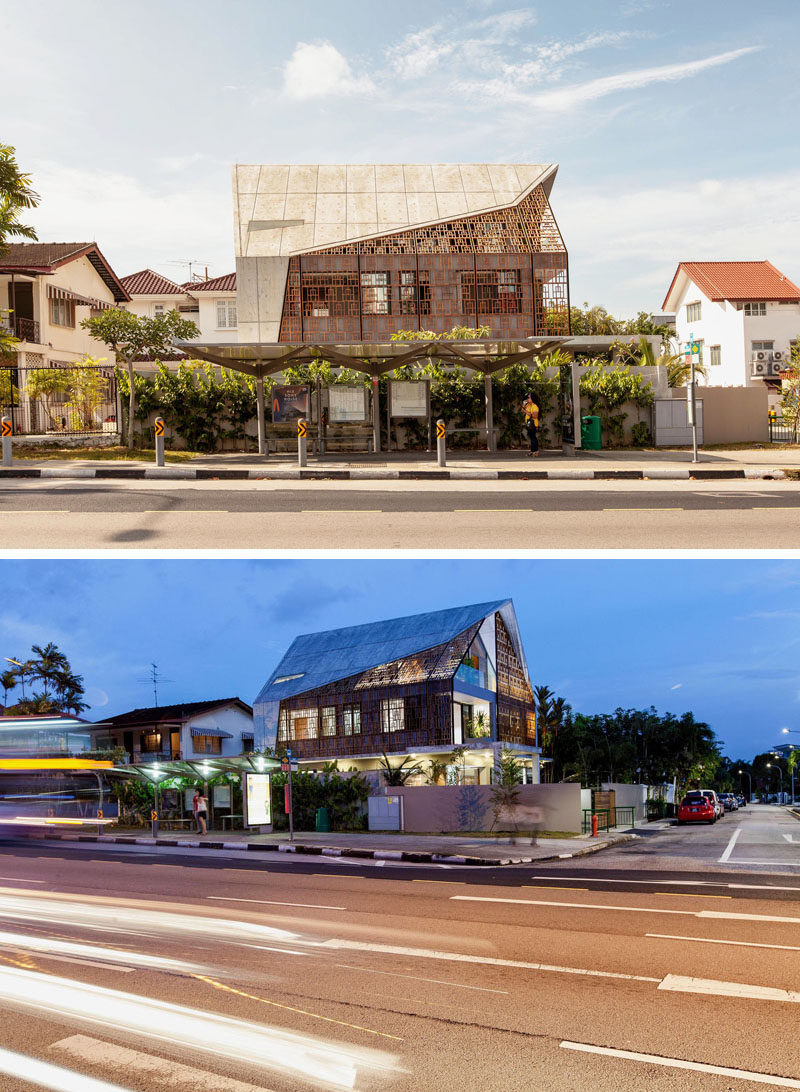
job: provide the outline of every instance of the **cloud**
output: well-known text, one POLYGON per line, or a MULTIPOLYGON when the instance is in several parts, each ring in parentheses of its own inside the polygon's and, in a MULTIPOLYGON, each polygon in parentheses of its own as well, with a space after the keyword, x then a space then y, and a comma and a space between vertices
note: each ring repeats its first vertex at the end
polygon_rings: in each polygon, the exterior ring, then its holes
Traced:
POLYGON ((448 33, 441 22, 409 33, 395 46, 386 51, 392 70, 403 79, 420 79, 431 75, 445 58, 451 58, 458 64, 472 69, 476 67, 494 70, 501 61, 492 47, 505 45, 511 40, 518 46, 520 31, 536 22, 536 15, 530 10, 520 9, 499 13, 480 20, 467 22, 448 33))
POLYGON ((678 683, 669 688, 672 690, 677 690, 683 687, 683 683, 678 683))
POLYGON ((283 94, 288 98, 298 101, 335 96, 362 95, 374 92, 377 88, 369 76, 355 76, 346 57, 332 43, 324 41, 316 43, 299 42, 291 56, 284 66, 283 94))
POLYGON ((588 102, 622 90, 638 89, 652 83, 677 81, 694 76, 707 69, 732 62, 761 48, 756 46, 749 46, 695 61, 641 69, 592 80, 535 94, 531 99, 532 105, 543 109, 567 111, 588 102))

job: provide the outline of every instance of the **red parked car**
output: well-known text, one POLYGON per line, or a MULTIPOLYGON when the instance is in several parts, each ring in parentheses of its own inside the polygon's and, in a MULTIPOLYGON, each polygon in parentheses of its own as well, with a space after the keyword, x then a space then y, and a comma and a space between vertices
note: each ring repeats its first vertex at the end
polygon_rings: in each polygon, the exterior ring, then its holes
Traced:
POLYGON ((685 795, 679 806, 677 824, 681 825, 689 822, 707 822, 711 824, 715 823, 717 818, 717 810, 712 800, 699 791, 685 795))

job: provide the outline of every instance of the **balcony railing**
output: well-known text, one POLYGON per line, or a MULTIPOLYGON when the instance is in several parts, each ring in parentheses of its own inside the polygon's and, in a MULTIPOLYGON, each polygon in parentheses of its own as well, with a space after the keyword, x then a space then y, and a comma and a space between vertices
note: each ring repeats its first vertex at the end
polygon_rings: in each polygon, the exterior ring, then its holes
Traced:
POLYGON ((12 314, 6 317, 4 324, 5 328, 11 331, 11 333, 22 341, 28 342, 36 344, 40 344, 40 325, 37 321, 27 318, 19 317, 12 314))

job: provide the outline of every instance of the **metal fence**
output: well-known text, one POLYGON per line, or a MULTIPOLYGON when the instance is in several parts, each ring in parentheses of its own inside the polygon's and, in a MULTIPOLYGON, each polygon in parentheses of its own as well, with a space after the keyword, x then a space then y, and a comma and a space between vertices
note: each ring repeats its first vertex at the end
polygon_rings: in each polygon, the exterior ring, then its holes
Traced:
POLYGON ((116 379, 112 368, 93 365, 52 364, 48 366, 0 365, 0 414, 11 418, 14 435, 63 435, 118 432, 116 379))
POLYGON ((794 427, 782 417, 780 417, 771 412, 769 418, 769 436, 770 442, 777 443, 796 443, 800 442, 800 436, 794 427))

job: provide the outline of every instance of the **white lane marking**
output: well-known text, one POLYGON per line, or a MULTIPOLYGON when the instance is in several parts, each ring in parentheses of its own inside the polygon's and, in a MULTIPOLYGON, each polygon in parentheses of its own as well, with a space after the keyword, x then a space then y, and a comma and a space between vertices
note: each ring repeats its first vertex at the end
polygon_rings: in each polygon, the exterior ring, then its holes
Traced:
POLYGON ((460 895, 450 896, 450 901, 470 901, 556 907, 576 909, 590 909, 594 910, 690 916, 698 918, 711 918, 729 920, 761 921, 779 923, 800 924, 800 917, 769 915, 743 914, 733 912, 704 910, 700 911, 621 906, 614 905, 517 899, 460 895))
POLYGON ((703 979, 694 977, 667 974, 656 989, 667 991, 761 1000, 800 1003, 800 991, 792 991, 752 984, 703 979))
POLYGON ((20 882, 36 884, 42 884, 46 882, 44 881, 32 879, 28 879, 21 877, 8 877, 0 876, 0 881, 20 882))
POLYGON ((55 954, 49 953, 40 953, 39 958, 44 960, 62 962, 80 965, 90 967, 94 969, 104 969, 116 971, 123 973, 133 973, 136 968, 122 966, 113 963, 55 954))
POLYGON ((389 976, 406 978, 431 983, 444 985, 450 988, 460 988, 484 992, 491 992, 497 994, 508 995, 509 991, 480 987, 444 980, 438 980, 395 972, 391 972, 383 971, 372 968, 359 967, 355 965, 350 965, 336 964, 335 966, 345 969, 350 969, 362 973, 369 973, 389 976))
POLYGON ((648 1063, 658 1065, 748 1080, 754 1083, 759 1083, 788 1088, 800 1089, 800 1080, 771 1075, 660 1056, 566 1041, 561 1041, 560 1048, 648 1063))
POLYGON ((4 931, 0 931, 0 947, 32 951, 54 957, 58 956, 76 958, 78 962, 90 964, 94 960, 102 961, 106 966, 123 964, 184 973, 199 971, 196 965, 168 958, 69 941, 4 931))
POLYGON ((91 1037, 78 1034, 52 1044, 51 1049, 67 1054, 71 1059, 84 1064, 112 1067, 113 1071, 147 1076, 152 1079, 169 1083, 171 1087, 206 1092, 270 1092, 261 1085, 256 1086, 214 1073, 91 1037))
POLYGON ((451 952, 335 939, 320 944, 317 948, 374 952, 381 954, 446 961, 471 963, 484 965, 510 967, 532 970, 623 980, 659 983, 662 979, 628 974, 504 959, 500 958, 475 956, 451 952))
POLYGON ((647 908, 596 904, 508 898, 459 895, 450 896, 450 900, 502 903, 516 905, 528 905, 558 907, 610 911, 608 910, 688 916, 696 916, 696 912, 689 910, 647 908))
POLYGON ((776 866, 787 867, 800 867, 800 861, 780 860, 746 859, 737 858, 736 865, 776 866))
POLYGON ((740 883, 730 883, 728 886, 731 889, 762 890, 789 891, 800 891, 800 887, 794 886, 763 885, 740 883))
POLYGON ((345 911, 347 908, 339 906, 332 906, 316 904, 309 904, 258 899, 251 899, 217 896, 208 896, 206 899, 216 901, 231 901, 257 904, 286 906, 304 908, 316 908, 340 911, 345 911))
POLYGON ((730 839, 728 844, 721 857, 719 858, 718 863, 723 863, 727 862, 742 831, 741 825, 735 830, 730 839))
POLYGON ((58 1092, 127 1092, 122 1087, 89 1077, 81 1073, 65 1069, 16 1052, 0 1049, 0 1072, 32 1084, 58 1092))
POLYGON ((782 834, 782 836, 787 842, 791 843, 795 842, 794 841, 793 835, 789 834, 782 834))
POLYGON ((800 951, 800 946, 794 946, 770 944, 754 942, 747 942, 697 937, 646 933, 645 936, 651 938, 670 939, 675 940, 717 944, 784 950, 800 951))
MULTIPOLYGON (((710 881, 684 880, 642 880, 607 878, 590 878, 577 875, 573 878, 580 879, 580 883, 618 883, 652 885, 659 886, 665 885, 686 886, 705 886, 728 887, 731 885, 725 883, 710 881)), ((553 873, 549 875, 535 875, 530 877, 531 879, 550 880, 557 878, 553 873)))

